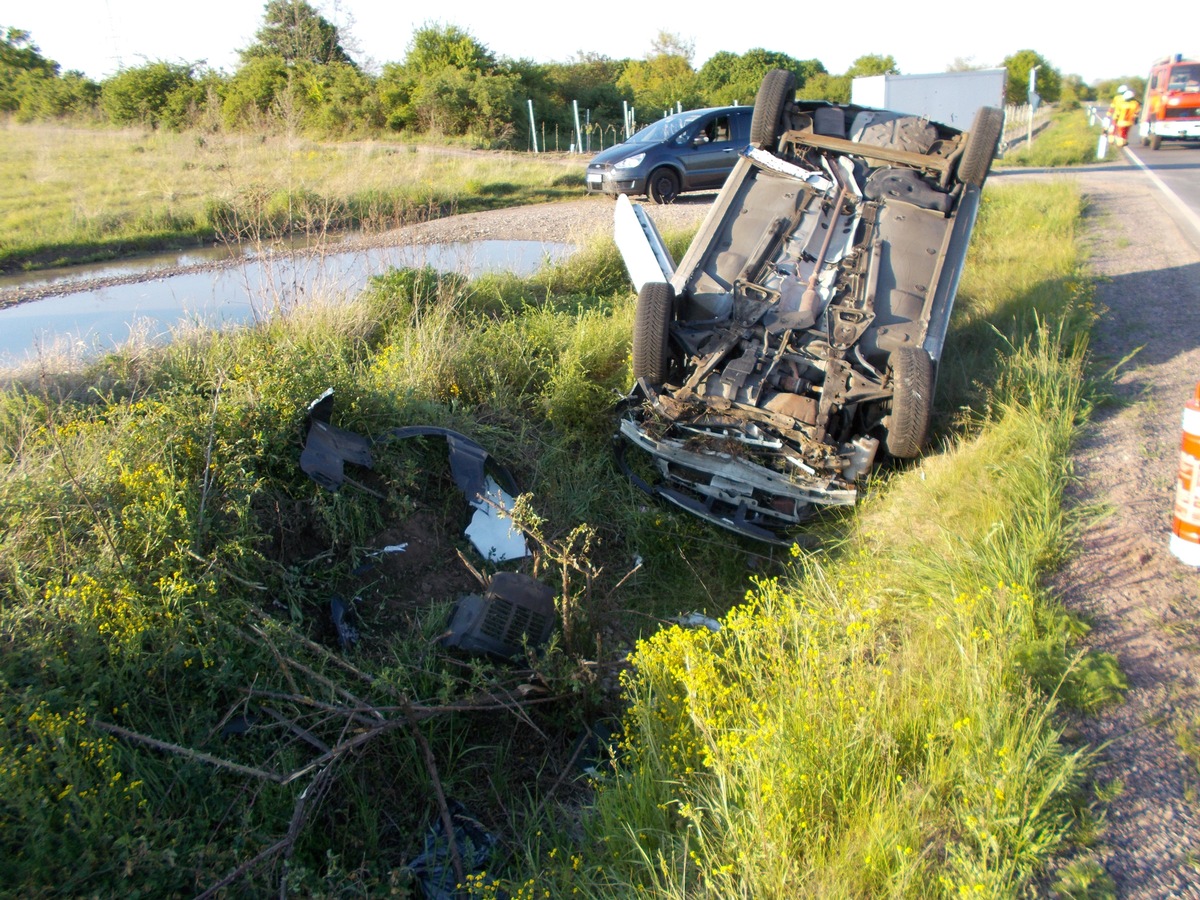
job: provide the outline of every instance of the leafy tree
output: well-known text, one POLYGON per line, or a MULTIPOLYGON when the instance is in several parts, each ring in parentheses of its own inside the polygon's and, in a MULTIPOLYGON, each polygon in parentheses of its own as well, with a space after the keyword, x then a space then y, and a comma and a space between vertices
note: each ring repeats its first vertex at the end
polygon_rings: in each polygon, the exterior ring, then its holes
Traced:
POLYGON ((239 68, 225 86, 222 99, 222 117, 226 126, 231 128, 254 127, 261 125, 265 116, 271 111, 276 101, 288 88, 290 82, 288 62, 280 55, 263 55, 247 59, 239 68))
POLYGON ((892 55, 882 56, 875 54, 869 54, 860 57, 855 60, 845 74, 848 78, 884 75, 890 75, 901 74, 892 55))
POLYGON ((809 79, 797 92, 797 97, 801 99, 814 100, 824 100, 836 103, 849 103, 851 95, 851 78, 847 75, 831 75, 827 73, 820 73, 809 79))
POLYGON ((0 111, 10 112, 20 121, 82 115, 94 111, 99 95, 99 86, 76 71, 61 75, 58 63, 43 56, 28 31, 10 26, 0 33, 0 111))
POLYGON ((350 65, 355 65, 342 46, 339 29, 304 0, 269 0, 264 9, 264 24, 256 34, 256 43, 239 52, 244 62, 267 56, 279 56, 289 64, 304 61, 320 65, 336 63, 350 65))
POLYGON ((628 62, 618 82, 618 87, 633 96, 635 106, 643 111, 642 118, 652 117, 659 111, 673 108, 680 102, 686 109, 702 104, 702 95, 691 62, 693 49, 691 44, 668 32, 660 32, 652 44, 652 48, 645 60, 628 62))
POLYGON ((1105 79, 1096 82, 1088 89, 1091 95, 1089 99, 1097 99, 1107 103, 1112 99, 1121 84, 1134 91, 1136 97, 1140 100, 1144 97, 1146 86, 1146 78, 1142 76, 1128 76, 1121 78, 1105 79))
POLYGON ((1036 78, 1036 91, 1045 102, 1055 102, 1060 98, 1062 80, 1061 75, 1045 58, 1033 50, 1025 49, 1017 52, 1005 58, 1002 64, 1007 70, 1006 102, 1016 104, 1025 104, 1028 98, 1030 69, 1040 65, 1036 78))
POLYGON ((514 105, 518 102, 520 76, 497 65, 494 54, 467 32, 455 26, 428 24, 415 31, 403 63, 386 65, 378 85, 380 112, 390 128, 429 130, 448 135, 474 134, 494 141, 511 131, 514 105))
POLYGON ((9 107, 17 120, 25 122, 38 120, 91 117, 97 112, 100 96, 100 86, 77 71, 69 71, 58 77, 46 77, 30 71, 21 71, 1 94, 15 99, 15 106, 9 107))
POLYGON ((740 56, 727 51, 718 52, 702 66, 697 75, 697 81, 707 103, 713 105, 727 105, 735 102, 752 103, 766 71, 778 68, 790 71, 795 75, 797 85, 802 87, 811 78, 826 71, 820 60, 798 60, 780 52, 754 48, 740 56))
POLYGON ((9 26, 0 38, 0 70, 33 72, 46 76, 57 76, 59 72, 59 64, 42 56, 39 48, 33 41, 29 31, 9 26))
POLYGON ((195 78, 194 67, 189 64, 178 64, 156 61, 134 68, 124 69, 101 84, 101 107, 114 124, 140 124, 155 127, 181 128, 188 124, 193 111, 204 99, 204 92, 195 78))

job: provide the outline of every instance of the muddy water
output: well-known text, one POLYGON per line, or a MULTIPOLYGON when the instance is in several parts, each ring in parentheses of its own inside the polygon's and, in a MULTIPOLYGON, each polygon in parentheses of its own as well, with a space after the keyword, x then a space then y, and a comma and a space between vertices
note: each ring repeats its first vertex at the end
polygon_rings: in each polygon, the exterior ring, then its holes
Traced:
POLYGON ((353 296, 364 288, 370 276, 394 267, 431 266, 437 269, 471 275, 500 271, 529 274, 549 260, 561 259, 575 249, 571 244, 528 241, 479 241, 462 243, 364 249, 319 254, 285 251, 231 260, 227 249, 214 256, 198 251, 0 279, 0 292, 30 294, 49 292, 56 294, 0 309, 0 364, 11 365, 47 349, 69 347, 85 352, 108 349, 123 343, 134 333, 165 340, 173 327, 190 322, 214 328, 243 323, 315 297, 334 299, 353 296))

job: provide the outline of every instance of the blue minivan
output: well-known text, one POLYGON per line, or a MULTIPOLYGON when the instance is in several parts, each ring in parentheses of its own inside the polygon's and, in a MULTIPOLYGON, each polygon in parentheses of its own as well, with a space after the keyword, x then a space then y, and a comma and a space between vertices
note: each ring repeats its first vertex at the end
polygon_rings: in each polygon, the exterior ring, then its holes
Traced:
POLYGON ((597 154, 587 166, 587 193, 645 195, 655 203, 672 203, 681 192, 720 189, 737 161, 740 152, 749 142, 753 106, 731 106, 687 111, 666 117, 638 131, 629 140, 597 154))

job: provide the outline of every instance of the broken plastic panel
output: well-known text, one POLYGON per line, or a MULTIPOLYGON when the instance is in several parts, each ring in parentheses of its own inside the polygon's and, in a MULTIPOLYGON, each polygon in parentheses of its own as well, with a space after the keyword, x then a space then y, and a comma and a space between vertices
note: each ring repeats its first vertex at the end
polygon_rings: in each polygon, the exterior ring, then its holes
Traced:
MULTIPOLYGON (((409 867, 417 879, 426 900, 455 900, 463 895, 459 888, 452 859, 451 840, 446 833, 442 818, 437 816, 425 836, 423 852, 409 862, 409 867)), ((498 839, 492 834, 457 801, 450 798, 447 807, 453 827, 453 845, 457 849, 464 872, 473 876, 482 885, 491 885, 492 879, 485 872, 485 868, 495 848, 498 839)))
POLYGON ((657 229, 640 205, 633 205, 626 194, 619 194, 614 207, 614 237, 635 289, 639 291, 646 282, 669 282, 675 270, 674 263, 657 229))
POLYGON ((335 492, 346 482, 358 484, 345 475, 345 464, 350 463, 368 468, 373 466, 372 447, 381 442, 425 436, 444 437, 448 444, 451 472, 456 484, 476 511, 465 533, 478 552, 487 559, 498 562, 521 558, 529 554, 523 534, 504 518, 513 509, 515 488, 511 474, 494 460, 482 446, 459 432, 437 426, 411 426, 391 429, 379 438, 373 439, 332 425, 333 390, 329 389, 309 405, 305 444, 300 457, 300 468, 323 488, 335 492), (509 485, 507 491, 486 471, 489 466, 509 485))
POLYGON ((487 592, 483 595, 468 595, 460 599, 455 607, 447 633, 439 639, 442 645, 509 659, 521 653, 525 645, 539 646, 549 640, 555 623, 554 591, 532 577, 517 573, 499 572, 492 576, 487 592))

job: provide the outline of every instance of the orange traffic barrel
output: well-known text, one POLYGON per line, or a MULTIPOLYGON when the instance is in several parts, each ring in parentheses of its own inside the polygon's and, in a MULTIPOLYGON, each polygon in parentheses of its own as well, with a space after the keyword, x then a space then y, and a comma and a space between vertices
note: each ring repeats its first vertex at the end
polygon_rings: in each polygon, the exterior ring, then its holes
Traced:
POLYGON ((1186 402, 1183 417, 1183 434, 1170 545, 1171 551, 1186 564, 1200 567, 1200 383, 1193 398, 1186 402))

